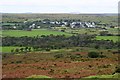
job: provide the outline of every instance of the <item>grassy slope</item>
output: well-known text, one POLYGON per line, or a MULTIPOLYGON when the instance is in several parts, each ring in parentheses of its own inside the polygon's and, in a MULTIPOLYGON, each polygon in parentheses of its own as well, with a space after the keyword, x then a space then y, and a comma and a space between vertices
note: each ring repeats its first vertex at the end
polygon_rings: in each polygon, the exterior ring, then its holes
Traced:
POLYGON ((58 35, 64 35, 68 36, 72 35, 64 32, 61 32, 55 31, 44 29, 35 29, 31 31, 29 31, 15 30, 13 30, 3 31, 3 36, 12 36, 17 37, 26 36, 30 36, 31 37, 39 35, 39 36, 44 35, 51 35, 49 34, 58 35))

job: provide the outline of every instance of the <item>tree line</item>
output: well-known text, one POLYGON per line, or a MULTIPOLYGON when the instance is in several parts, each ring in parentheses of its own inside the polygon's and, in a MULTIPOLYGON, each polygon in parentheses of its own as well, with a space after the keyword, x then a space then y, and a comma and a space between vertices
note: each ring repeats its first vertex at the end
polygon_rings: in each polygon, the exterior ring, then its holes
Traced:
POLYGON ((46 35, 31 37, 26 36, 20 37, 3 37, 2 40, 2 46, 12 46, 27 47, 31 47, 35 50, 37 50, 44 49, 49 51, 49 49, 59 49, 63 48, 76 47, 92 47, 97 49, 100 48, 104 48, 108 49, 117 48, 120 46, 120 42, 114 42, 111 40, 95 40, 96 35, 90 35, 80 34, 82 35, 78 34, 80 35, 75 35, 68 37, 66 37, 65 35, 61 35, 53 36, 55 35, 44 36, 46 35))

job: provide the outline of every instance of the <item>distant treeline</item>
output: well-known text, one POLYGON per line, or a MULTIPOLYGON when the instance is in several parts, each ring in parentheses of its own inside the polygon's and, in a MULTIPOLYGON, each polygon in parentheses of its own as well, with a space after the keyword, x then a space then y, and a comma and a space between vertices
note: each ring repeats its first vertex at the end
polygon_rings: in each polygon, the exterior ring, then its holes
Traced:
POLYGON ((59 49, 63 48, 76 47, 92 47, 97 49, 100 48, 105 48, 107 49, 116 48, 120 47, 120 42, 114 42, 111 40, 95 40, 95 36, 97 35, 81 35, 66 37, 63 35, 59 36, 61 35, 56 36, 52 35, 48 36, 42 35, 43 36, 29 37, 26 36, 22 37, 3 37, 2 40, 3 43, 1 44, 4 46, 13 46, 28 47, 32 47, 34 49, 38 50, 39 48, 42 49, 59 49))

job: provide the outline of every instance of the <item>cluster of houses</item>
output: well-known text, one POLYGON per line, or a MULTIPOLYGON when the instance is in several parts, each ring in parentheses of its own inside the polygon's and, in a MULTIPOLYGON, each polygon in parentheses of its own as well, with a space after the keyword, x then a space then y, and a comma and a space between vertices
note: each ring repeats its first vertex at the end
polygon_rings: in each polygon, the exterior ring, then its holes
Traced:
MULTIPOLYGON (((98 26, 94 23, 96 22, 82 22, 78 21, 74 22, 69 22, 61 21, 63 22, 57 21, 48 21, 50 22, 46 21, 41 21, 42 24, 46 24, 51 25, 49 24, 53 25, 62 26, 62 27, 67 26, 71 28, 96 28, 98 26)), ((34 25, 38 25, 34 23, 28 27, 30 28, 34 28, 36 26, 34 25)), ((39 28, 40 28, 40 24, 39 26, 36 27, 39 28)))
POLYGON ((71 28, 81 28, 79 27, 86 28, 94 28, 98 26, 93 22, 72 22, 70 25, 71 28))
MULTIPOLYGON (((83 21, 54 21, 46 20, 48 21, 42 20, 44 21, 37 21, 31 22, 25 21, 21 24, 24 24, 29 23, 29 25, 25 25, 25 29, 24 30, 32 31, 30 30, 35 29, 40 29, 42 27, 47 26, 49 28, 54 27, 52 26, 57 27, 59 26, 60 27, 64 27, 77 28, 99 28, 100 24, 95 22, 92 22, 88 21, 90 22, 85 21, 81 22, 83 21)), ((16 25, 12 26, 14 25, 10 26, 11 29, 16 29, 21 26, 14 26, 16 25)), ((115 28, 117 27, 111 26, 115 28)), ((103 26, 105 25, 100 25, 103 26)))

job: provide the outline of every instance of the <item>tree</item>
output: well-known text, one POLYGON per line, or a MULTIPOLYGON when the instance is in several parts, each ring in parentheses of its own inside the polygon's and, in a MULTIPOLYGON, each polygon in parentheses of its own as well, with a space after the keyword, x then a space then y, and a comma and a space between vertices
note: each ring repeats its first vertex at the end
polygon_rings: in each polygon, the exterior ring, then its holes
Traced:
POLYGON ((31 47, 30 48, 29 46, 28 51, 31 52, 31 47))
POLYGON ((24 48, 20 48, 21 52, 23 52, 24 48))
POLYGON ((27 52, 28 51, 28 47, 25 47, 25 51, 27 52))
POLYGON ((99 45, 95 45, 95 49, 99 49, 101 47, 99 45))
POLYGON ((65 32, 65 30, 61 30, 61 32, 65 32))
POLYGON ((45 35, 41 35, 41 37, 47 37, 45 35))
POLYGON ((11 52, 12 54, 14 51, 14 49, 12 49, 11 52))
POLYGON ((50 48, 46 48, 46 51, 50 51, 50 48))
POLYGON ((18 47, 17 49, 16 47, 15 52, 18 53, 19 51, 18 47))
POLYGON ((39 46, 35 45, 33 47, 34 51, 38 51, 39 50, 39 46))

